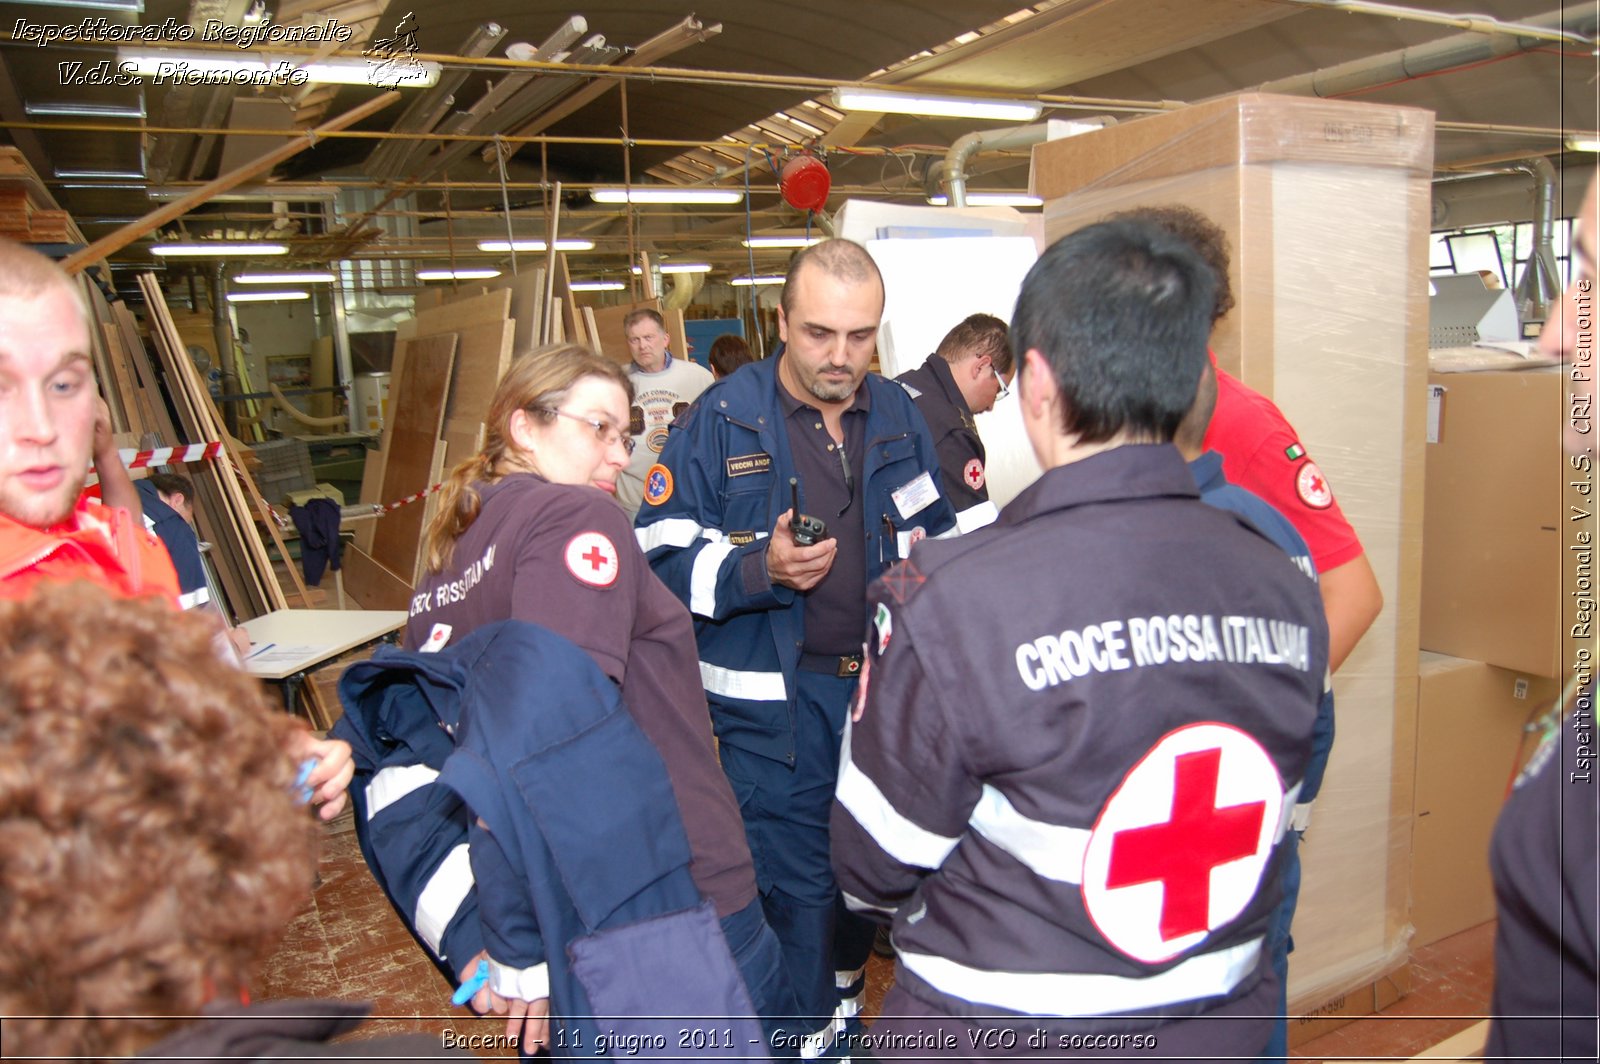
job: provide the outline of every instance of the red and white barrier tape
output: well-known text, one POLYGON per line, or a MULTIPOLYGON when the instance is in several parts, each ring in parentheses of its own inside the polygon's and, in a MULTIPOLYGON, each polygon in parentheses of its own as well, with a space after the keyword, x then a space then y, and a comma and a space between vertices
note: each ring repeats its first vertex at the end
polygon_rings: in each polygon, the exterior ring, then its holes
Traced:
POLYGON ((125 466, 130 469, 158 466, 181 462, 192 462, 213 459, 222 453, 222 443, 218 441, 209 443, 157 448, 143 451, 119 450, 119 457, 125 466))

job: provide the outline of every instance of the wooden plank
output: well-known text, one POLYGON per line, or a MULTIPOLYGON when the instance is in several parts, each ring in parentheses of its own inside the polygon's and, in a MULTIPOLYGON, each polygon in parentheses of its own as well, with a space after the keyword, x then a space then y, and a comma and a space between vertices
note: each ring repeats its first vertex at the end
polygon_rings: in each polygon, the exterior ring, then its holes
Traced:
MULTIPOLYGON (((344 583, 347 594, 366 610, 409 610, 412 593, 412 586, 369 555, 353 545, 348 545, 343 554, 344 583)), ((387 516, 376 523, 388 520, 387 516)))
POLYGON ((584 335, 583 344, 597 354, 601 354, 601 347, 597 322, 594 308, 586 306, 582 308, 582 319, 584 323, 584 335))
POLYGON ((159 384, 149 353, 133 315, 125 303, 119 301, 111 307, 112 317, 122 337, 124 350, 128 358, 128 367, 139 395, 139 402, 147 415, 146 422, 148 430, 156 432, 163 444, 172 445, 183 442, 178 436, 159 384))
POLYGON ((444 470, 453 471, 460 463, 477 455, 483 446, 484 428, 483 422, 455 418, 446 420, 441 437, 446 447, 444 470))
MULTIPOLYGON (((465 328, 489 321, 503 321, 511 314, 512 293, 505 288, 430 309, 416 316, 412 336, 419 337, 458 332, 465 328)), ((398 368, 391 368, 395 375, 398 380, 398 368)))
POLYGON ((517 274, 504 276, 493 282, 495 290, 510 293, 509 314, 515 321, 514 351, 519 356, 541 346, 542 309, 545 281, 545 270, 543 266, 530 266, 517 274))
POLYGON ((496 321, 464 329, 459 333, 449 395, 445 409, 445 418, 478 422, 485 420, 491 400, 500 380, 511 364, 515 329, 511 321, 496 321))
MULTIPOLYGON (((395 379, 389 396, 393 430, 389 440, 383 480, 384 501, 394 501, 429 487, 435 463, 435 450, 440 434, 457 341, 454 334, 408 340, 410 346, 402 377, 395 379)), ((374 533, 372 557, 403 578, 414 571, 422 535, 425 508, 413 504, 382 516, 374 533)))
MULTIPOLYGON (((365 455, 359 502, 366 507, 391 501, 381 498, 384 457, 382 450, 370 449, 365 455)), ((360 549, 370 555, 372 539, 376 529, 376 520, 363 520, 355 527, 353 542, 360 549)))

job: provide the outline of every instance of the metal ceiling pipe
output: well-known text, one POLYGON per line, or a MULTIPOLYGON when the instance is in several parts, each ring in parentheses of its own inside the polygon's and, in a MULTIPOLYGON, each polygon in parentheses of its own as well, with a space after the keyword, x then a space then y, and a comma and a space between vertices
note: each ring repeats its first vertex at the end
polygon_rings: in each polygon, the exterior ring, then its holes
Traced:
MULTIPOLYGON (((1538 39, 1500 34, 1487 35, 1469 31, 1421 44, 1258 85, 1253 91, 1294 95, 1337 96, 1392 81, 1407 79, 1540 47, 1544 43, 1538 39)), ((1600 28, 1600 10, 1585 4, 1581 10, 1558 9, 1520 21, 1532 27, 1563 29, 1592 39, 1600 28)))
POLYGON ((1557 176, 1554 167, 1546 157, 1538 156, 1513 165, 1512 169, 1531 175, 1535 182, 1531 253, 1522 275, 1515 284, 1514 295, 1522 322, 1544 321, 1548 308, 1559 296, 1561 290, 1553 247, 1554 207, 1557 176))
MULTIPOLYGON (((434 85, 415 96, 408 107, 390 128, 393 132, 431 132, 444 117, 454 102, 455 95, 472 71, 464 67, 446 69, 434 85)), ((408 156, 422 147, 422 142, 393 140, 384 140, 375 147, 364 164, 365 171, 373 177, 391 178, 400 173, 408 156)), ((461 56, 477 58, 486 55, 505 37, 507 30, 499 24, 491 21, 476 27, 459 49, 461 56)))
POLYGON ((944 180, 949 194, 949 207, 966 207, 967 160, 980 150, 996 151, 1025 148, 1045 141, 1048 136, 1048 123, 1041 122, 1018 127, 978 131, 962 135, 953 142, 944 159, 944 180))

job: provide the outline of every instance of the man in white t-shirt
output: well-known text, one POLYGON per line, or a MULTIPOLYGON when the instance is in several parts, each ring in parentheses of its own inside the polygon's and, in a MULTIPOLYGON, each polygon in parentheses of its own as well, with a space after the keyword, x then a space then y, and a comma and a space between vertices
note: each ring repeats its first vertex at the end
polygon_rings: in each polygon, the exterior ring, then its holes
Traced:
POLYGON ((654 309, 643 308, 632 311, 624 320, 624 329, 632 359, 629 371, 635 394, 630 413, 630 430, 635 443, 632 459, 617 481, 617 499, 632 518, 642 503, 643 481, 665 445, 669 426, 680 412, 688 407, 714 380, 709 371, 687 358, 674 358, 669 351, 669 338, 662 315, 654 309))

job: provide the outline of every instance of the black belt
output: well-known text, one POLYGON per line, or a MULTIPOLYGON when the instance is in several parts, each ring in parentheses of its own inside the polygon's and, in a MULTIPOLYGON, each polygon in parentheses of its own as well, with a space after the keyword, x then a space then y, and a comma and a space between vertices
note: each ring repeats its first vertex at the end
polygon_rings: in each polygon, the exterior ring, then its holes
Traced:
POLYGON ((862 654, 844 655, 828 655, 801 653, 798 666, 801 670, 831 675, 843 678, 854 677, 860 673, 862 662, 862 654))

